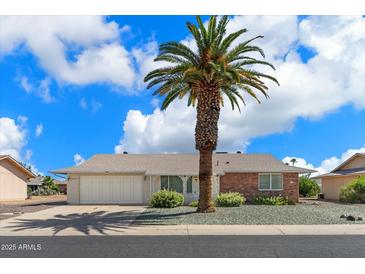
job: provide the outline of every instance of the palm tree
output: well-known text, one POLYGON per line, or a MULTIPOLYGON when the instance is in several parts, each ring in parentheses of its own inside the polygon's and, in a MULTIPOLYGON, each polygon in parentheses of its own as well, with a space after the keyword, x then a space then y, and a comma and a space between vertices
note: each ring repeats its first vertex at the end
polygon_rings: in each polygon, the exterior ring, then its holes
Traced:
POLYGON ((297 161, 297 159, 296 158, 293 158, 289 161, 292 163, 293 167, 297 161))
POLYGON ((197 25, 187 22, 187 27, 193 36, 197 47, 196 52, 180 42, 169 42, 159 45, 159 53, 155 61, 164 61, 172 65, 152 70, 144 79, 148 84, 147 88, 158 86, 153 95, 165 96, 161 109, 165 110, 176 98, 181 99, 186 96, 188 97, 187 105, 197 107, 197 118, 195 130, 195 145, 200 154, 199 161, 199 195, 198 212, 211 212, 215 210, 212 201, 212 173, 213 167, 212 162, 213 152, 216 148, 218 137, 218 122, 221 108, 224 102, 224 96, 228 99, 233 110, 236 106, 240 110, 239 100, 245 105, 243 94, 247 94, 260 102, 255 92, 260 92, 268 99, 267 88, 262 78, 271 80, 279 84, 275 77, 253 70, 252 65, 264 65, 275 69, 273 65, 262 60, 258 60, 246 55, 252 53, 258 53, 264 58, 263 50, 251 44, 254 40, 264 37, 258 36, 239 43, 233 47, 234 42, 248 30, 242 29, 226 35, 226 27, 229 21, 228 16, 223 16, 217 23, 217 16, 211 16, 207 28, 203 23, 201 18, 197 16, 197 25))

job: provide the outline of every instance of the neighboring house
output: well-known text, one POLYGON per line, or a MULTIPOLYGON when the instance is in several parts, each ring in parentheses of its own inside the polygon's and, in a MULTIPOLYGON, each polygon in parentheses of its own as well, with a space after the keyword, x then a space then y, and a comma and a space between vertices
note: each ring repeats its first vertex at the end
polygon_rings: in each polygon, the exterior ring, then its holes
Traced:
POLYGON ((28 187, 33 191, 38 190, 42 184, 43 182, 43 176, 38 175, 37 177, 30 179, 27 183, 28 187))
POLYGON ((325 199, 332 199, 337 200, 339 199, 340 189, 354 179, 361 175, 365 175, 365 153, 356 153, 329 173, 314 177, 313 179, 321 179, 322 191, 325 199))
POLYGON ((15 200, 25 200, 27 197, 27 182, 32 178, 36 177, 33 173, 22 165, 9 155, 0 155, 0 201, 15 200))
MULTIPOLYGON (((29 188, 33 191, 40 189, 40 188, 43 183, 44 176, 39 175, 35 178, 30 179, 28 183, 27 184, 29 188)), ((62 181, 54 179, 53 182, 57 185, 59 185, 61 193, 67 193, 67 185, 65 181, 62 181)))
POLYGON ((54 178, 54 183, 59 186, 60 190, 61 193, 65 193, 66 195, 67 191, 67 185, 66 181, 62 181, 55 179, 54 178))
MULTIPOLYGON (((131 204, 147 204, 152 194, 162 189, 171 189, 184 194, 186 203, 197 200, 199 195, 198 175, 199 171, 199 154, 97 154, 80 165, 50 172, 57 174, 66 174, 68 178, 67 184, 68 188, 67 199, 70 204, 106 204, 110 203, 131 204)), ((287 196, 297 202, 299 195, 298 184, 298 173, 311 173, 316 171, 287 165, 268 154, 240 154, 214 153, 213 158, 213 197, 222 192, 239 192, 249 199, 261 194, 280 195, 287 196)))

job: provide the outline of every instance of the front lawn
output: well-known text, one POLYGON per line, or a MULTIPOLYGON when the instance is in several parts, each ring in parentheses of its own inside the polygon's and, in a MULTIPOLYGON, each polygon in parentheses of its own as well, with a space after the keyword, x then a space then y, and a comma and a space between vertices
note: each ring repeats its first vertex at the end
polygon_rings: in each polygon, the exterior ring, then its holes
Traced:
POLYGON ((217 208, 217 212, 208 214, 196 213, 196 208, 184 206, 171 209, 167 209, 149 208, 136 219, 135 224, 167 224, 171 225, 176 224, 236 224, 259 225, 266 225, 273 224, 277 225, 292 224, 365 224, 365 221, 350 221, 340 218, 341 214, 350 214, 357 217, 361 216, 365 219, 365 205, 354 205, 340 204, 328 202, 321 202, 317 204, 306 204, 302 203, 296 205, 282 206, 246 205, 235 208, 217 208))

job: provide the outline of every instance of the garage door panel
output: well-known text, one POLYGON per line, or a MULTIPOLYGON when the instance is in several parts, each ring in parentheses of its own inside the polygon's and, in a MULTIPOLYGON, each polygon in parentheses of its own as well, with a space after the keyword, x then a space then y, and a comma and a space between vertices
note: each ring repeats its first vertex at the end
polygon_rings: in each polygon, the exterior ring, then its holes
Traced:
POLYGON ((110 175, 108 176, 80 176, 80 203, 87 203, 104 204, 113 203, 117 204, 138 203, 143 203, 143 183, 144 181, 143 176, 114 176, 110 175))

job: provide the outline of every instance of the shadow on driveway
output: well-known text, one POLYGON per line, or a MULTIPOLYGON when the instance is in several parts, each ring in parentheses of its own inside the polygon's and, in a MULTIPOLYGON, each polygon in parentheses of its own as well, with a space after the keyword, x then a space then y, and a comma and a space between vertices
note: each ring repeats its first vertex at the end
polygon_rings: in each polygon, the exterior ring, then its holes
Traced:
POLYGON ((31 229, 50 229, 53 231, 53 235, 57 235, 61 231, 71 228, 86 235, 90 235, 90 230, 95 230, 104 235, 107 235, 106 231, 119 231, 122 229, 127 229, 128 227, 141 212, 132 210, 130 211, 108 213, 105 211, 97 211, 89 213, 74 213, 65 215, 61 214, 57 214, 52 218, 44 220, 40 219, 24 219, 18 218, 12 225, 5 227, 14 231, 25 231, 31 229))

